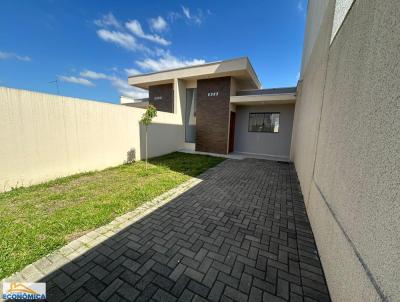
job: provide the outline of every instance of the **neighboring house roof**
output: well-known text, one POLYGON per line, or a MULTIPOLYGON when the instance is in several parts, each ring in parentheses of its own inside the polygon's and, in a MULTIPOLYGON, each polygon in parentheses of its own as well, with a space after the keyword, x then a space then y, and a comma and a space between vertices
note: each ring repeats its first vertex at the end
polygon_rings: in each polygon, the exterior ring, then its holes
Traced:
POLYGON ((173 83, 174 79, 196 80, 219 77, 228 76, 233 77, 236 81, 239 89, 257 89, 261 87, 260 82, 248 58, 246 57, 242 57, 229 60, 208 63, 200 65, 188 66, 180 68, 167 70, 145 74, 136 75, 128 77, 128 83, 130 85, 146 89, 153 85, 158 85, 162 84, 173 83))
POLYGON ((296 100, 296 87, 287 87, 283 88, 261 89, 251 90, 238 91, 236 96, 231 96, 229 101, 233 104, 240 105, 252 105, 275 104, 294 104, 296 100))
POLYGON ((237 91, 237 96, 254 95, 259 95, 276 94, 295 93, 296 93, 296 91, 297 87, 285 87, 281 88, 262 89, 248 90, 237 91))

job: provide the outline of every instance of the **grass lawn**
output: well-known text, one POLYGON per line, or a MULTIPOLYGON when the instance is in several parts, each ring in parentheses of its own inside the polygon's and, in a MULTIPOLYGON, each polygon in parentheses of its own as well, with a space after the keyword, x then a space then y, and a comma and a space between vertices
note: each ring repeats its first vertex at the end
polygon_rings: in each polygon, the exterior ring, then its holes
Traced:
POLYGON ((175 152, 167 155, 150 160, 147 171, 143 161, 95 172, 85 173, 59 179, 46 183, 25 188, 20 188, 0 194, 0 279, 20 270, 25 266, 46 255, 76 238, 88 231, 112 221, 116 217, 134 209, 143 203, 161 194, 223 161, 223 158, 189 154, 175 152))

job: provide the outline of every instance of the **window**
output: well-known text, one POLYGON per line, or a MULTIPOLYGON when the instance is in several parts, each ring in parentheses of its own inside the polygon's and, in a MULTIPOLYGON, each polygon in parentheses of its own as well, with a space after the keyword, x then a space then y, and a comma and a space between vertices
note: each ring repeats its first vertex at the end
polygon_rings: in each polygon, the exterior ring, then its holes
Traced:
POLYGON ((191 89, 186 89, 186 99, 185 120, 185 142, 190 143, 195 143, 196 139, 196 109, 197 89, 195 88, 189 88, 191 89))
POLYGON ((279 131, 279 119, 280 113, 278 112, 263 112, 261 113, 249 113, 249 122, 248 131, 251 132, 261 132, 278 133, 279 131))

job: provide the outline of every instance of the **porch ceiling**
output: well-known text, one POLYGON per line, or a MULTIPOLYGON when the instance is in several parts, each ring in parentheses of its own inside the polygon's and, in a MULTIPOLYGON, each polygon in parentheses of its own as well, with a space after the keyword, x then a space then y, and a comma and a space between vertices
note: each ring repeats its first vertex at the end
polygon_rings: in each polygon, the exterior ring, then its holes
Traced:
POLYGON ((296 100, 296 93, 281 93, 279 94, 274 94, 256 95, 252 95, 230 96, 230 103, 237 105, 248 105, 246 106, 255 105, 266 105, 271 104, 269 105, 278 104, 295 104, 296 100))

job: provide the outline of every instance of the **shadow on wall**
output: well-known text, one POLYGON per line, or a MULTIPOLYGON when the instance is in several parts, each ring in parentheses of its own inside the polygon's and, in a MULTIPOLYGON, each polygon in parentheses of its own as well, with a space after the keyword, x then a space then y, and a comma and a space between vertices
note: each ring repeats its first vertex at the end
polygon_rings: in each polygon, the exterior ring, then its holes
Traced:
POLYGON ((136 150, 135 148, 131 148, 127 153, 127 158, 125 162, 125 164, 129 164, 135 162, 136 158, 136 150))
MULTIPOLYGON (((183 125, 171 124, 152 123, 152 124, 148 126, 148 157, 150 158, 155 157, 174 152, 183 147, 184 137, 184 130, 183 125)), ((140 124, 140 154, 138 155, 138 159, 145 159, 146 149, 146 141, 145 126, 140 124)))

